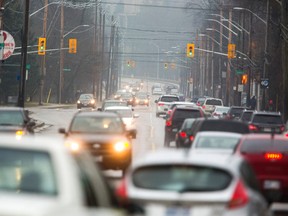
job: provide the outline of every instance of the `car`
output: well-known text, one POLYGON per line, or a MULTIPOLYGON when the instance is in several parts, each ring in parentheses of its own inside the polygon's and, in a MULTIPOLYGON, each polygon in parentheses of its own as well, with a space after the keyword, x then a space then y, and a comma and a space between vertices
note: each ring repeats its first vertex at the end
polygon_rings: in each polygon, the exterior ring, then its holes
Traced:
POLYGON ((126 89, 119 89, 115 94, 113 98, 116 100, 120 99, 120 98, 123 93, 127 93, 126 89))
POLYGON ((215 106, 215 110, 213 111, 211 115, 213 118, 217 118, 219 119, 224 118, 224 115, 227 114, 228 111, 230 107, 222 106, 215 106))
POLYGON ((243 158, 236 155, 204 154, 194 154, 191 152, 176 150, 163 149, 149 154, 135 162, 127 172, 124 178, 118 187, 116 193, 123 202, 128 200, 142 205, 146 211, 150 215, 164 216, 169 215, 181 215, 213 216, 217 215, 226 216, 239 215, 244 216, 253 215, 261 216, 268 215, 268 205, 258 188, 257 180, 250 166, 243 158))
POLYGON ((278 134, 251 134, 243 136, 236 150, 236 154, 242 155, 251 165, 257 177, 260 184, 260 188, 265 197, 269 203, 276 202, 288 202, 288 173, 287 169, 288 165, 288 141, 286 137, 282 135, 278 134))
POLYGON ((285 125, 282 119, 281 113, 277 112, 260 112, 256 111, 252 113, 251 121, 247 124, 249 124, 249 128, 252 133, 276 133, 280 134, 284 132, 285 128, 285 125))
POLYGON ((199 106, 201 106, 205 112, 212 113, 215 109, 216 106, 223 106, 223 101, 221 99, 217 98, 212 98, 209 97, 205 98, 199 98, 196 104, 199 106))
POLYGON ((138 105, 142 105, 149 106, 149 100, 148 95, 144 93, 145 94, 136 94, 135 97, 135 104, 138 105))
POLYGON ((84 107, 89 107, 95 109, 96 107, 96 100, 93 95, 94 94, 81 94, 79 97, 78 101, 77 99, 77 109, 80 109, 84 107))
POLYGON ((161 87, 155 87, 154 89, 153 87, 152 94, 153 95, 161 95, 165 94, 165 93, 161 87))
POLYGON ((205 117, 205 114, 201 107, 193 107, 179 106, 175 106, 169 118, 167 120, 166 118, 165 127, 164 144, 165 148, 170 146, 170 142, 175 141, 175 136, 181 127, 185 119, 190 118, 196 118, 205 117))
POLYGON ((245 109, 245 111, 244 109, 239 120, 247 123, 251 121, 251 118, 254 112, 254 110, 249 110, 245 109))
POLYGON ((191 147, 191 151, 200 152, 218 153, 222 154, 224 153, 233 154, 236 148, 242 137, 242 135, 238 133, 224 132, 218 132, 220 131, 214 132, 210 132, 205 131, 201 132, 198 132, 194 139, 193 144, 191 147))
POLYGON ((174 95, 164 95, 160 96, 156 101, 155 99, 156 107, 156 117, 160 117, 158 116, 160 115, 166 114, 166 112, 171 104, 172 102, 179 101, 179 97, 174 95))
POLYGON ((24 109, 25 108, 13 107, 0 107, 0 133, 11 133, 17 135, 15 136, 29 135, 34 134, 34 129, 36 125, 35 121, 29 117, 29 111, 24 109))
POLYGON ((235 106, 231 106, 227 113, 227 116, 226 114, 225 119, 232 120, 234 119, 239 120, 243 111, 247 108, 245 107, 235 106))
POLYGON ((121 101, 126 102, 127 102, 128 105, 135 106, 136 104, 134 95, 131 93, 123 93, 120 98, 121 101))
POLYGON ((124 124, 120 115, 115 113, 109 112, 82 111, 75 114, 71 121, 67 132, 64 127, 59 129, 59 133, 63 134, 67 142, 71 142, 79 148, 87 149, 93 156, 95 161, 99 163, 103 169, 107 169, 122 170, 124 173, 126 169, 130 164, 132 159, 132 148, 131 137, 136 136, 134 131, 130 131, 126 129, 124 124))
POLYGON ((172 111, 174 108, 175 107, 180 105, 181 106, 189 106, 193 107, 194 105, 196 108, 196 104, 191 102, 180 101, 176 101, 171 103, 170 104, 166 112, 166 116, 165 117, 166 119, 170 117, 168 116, 170 116, 172 111))
POLYGON ((187 146, 191 146, 193 143, 196 136, 198 132, 205 131, 210 131, 229 132, 242 134, 246 134, 250 133, 249 127, 247 123, 242 122, 234 120, 233 121, 224 119, 204 118, 199 118, 197 119, 196 119, 192 126, 191 130, 187 130, 187 136, 186 138, 187 146))
POLYGON ((131 107, 119 106, 110 106, 112 107, 108 107, 103 111, 108 112, 112 112, 116 113, 120 115, 126 127, 129 131, 136 131, 132 134, 134 134, 132 138, 134 138, 135 140, 137 132, 136 127, 135 119, 139 117, 139 114, 133 113, 133 111, 131 107))
POLYGON ((104 111, 107 107, 114 106, 124 106, 124 107, 128 106, 128 103, 126 101, 116 100, 111 99, 107 99, 102 102, 102 106, 97 109, 99 111, 104 111))
POLYGON ((186 137, 187 139, 187 131, 191 130, 192 127, 195 120, 195 118, 189 118, 185 119, 181 127, 177 133, 176 132, 175 138, 176 148, 185 148, 188 143, 186 137))
POLYGON ((0 173, 0 195, 6 198, 1 201, 0 210, 0 215, 12 215, 16 216, 25 215, 87 215, 91 215, 92 212, 112 216, 126 215, 121 212, 116 198, 98 166, 96 165, 88 152, 83 150, 77 151, 64 143, 63 138, 55 138, 44 136, 26 136, 18 139, 8 134, 2 134, 0 142, 0 156, 1 160, 0 173))

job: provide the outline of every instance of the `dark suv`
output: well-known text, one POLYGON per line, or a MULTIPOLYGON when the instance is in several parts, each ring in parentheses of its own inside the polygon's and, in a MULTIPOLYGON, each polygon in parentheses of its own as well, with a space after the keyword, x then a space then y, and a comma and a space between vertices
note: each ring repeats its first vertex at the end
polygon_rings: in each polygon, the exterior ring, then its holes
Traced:
POLYGON ((234 119, 239 120, 243 111, 247 108, 243 107, 235 106, 231 106, 227 113, 226 118, 224 119, 228 119, 230 120, 234 119))
POLYGON ((285 131, 285 125, 282 119, 282 117, 280 113, 274 112, 254 112, 249 123, 249 128, 251 132, 256 133, 277 133, 279 134, 285 131))
POLYGON ((204 111, 199 107, 192 107, 180 106, 176 106, 173 110, 169 118, 167 119, 166 120, 165 129, 165 133, 164 146, 168 147, 170 146, 170 142, 175 140, 175 136, 178 131, 181 127, 185 119, 190 118, 197 118, 204 117, 205 115, 204 111))

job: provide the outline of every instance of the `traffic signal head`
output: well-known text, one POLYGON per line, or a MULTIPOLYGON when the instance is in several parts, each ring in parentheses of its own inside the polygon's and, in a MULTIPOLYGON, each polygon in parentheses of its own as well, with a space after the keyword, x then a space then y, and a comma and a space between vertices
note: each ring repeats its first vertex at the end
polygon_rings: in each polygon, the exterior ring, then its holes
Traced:
POLYGON ((46 49, 46 38, 44 38, 40 37, 38 40, 38 55, 45 55, 46 49))
POLYGON ((194 57, 194 49, 195 45, 191 43, 192 44, 187 44, 187 57, 191 57, 190 58, 194 57))
POLYGON ((77 39, 69 39, 69 51, 67 52, 72 53, 76 53, 77 51, 77 39))
POLYGON ((248 79, 248 75, 247 74, 243 74, 241 79, 241 83, 244 85, 247 84, 248 79))
POLYGON ((130 61, 127 61, 127 66, 130 67, 130 61))
POLYGON ((228 57, 229 59, 236 58, 236 45, 234 44, 228 44, 228 57))
POLYGON ((166 62, 164 65, 165 70, 166 69, 168 68, 168 64, 166 62))

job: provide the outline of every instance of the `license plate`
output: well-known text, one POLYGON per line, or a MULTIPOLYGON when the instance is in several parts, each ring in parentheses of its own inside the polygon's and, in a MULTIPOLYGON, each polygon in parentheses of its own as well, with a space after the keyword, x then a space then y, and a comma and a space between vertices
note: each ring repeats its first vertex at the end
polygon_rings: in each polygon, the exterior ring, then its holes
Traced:
POLYGON ((101 156, 96 156, 95 158, 94 156, 94 161, 97 162, 102 162, 103 161, 103 157, 101 156))
POLYGON ((263 131, 266 132, 271 132, 271 128, 264 128, 263 131))
POLYGON ((275 190, 280 189, 281 185, 279 181, 273 180, 265 180, 263 184, 264 189, 270 189, 274 190, 273 189, 275 190))
POLYGON ((166 209, 166 211, 165 216, 190 216, 190 208, 174 207, 170 207, 166 209))
POLYGON ((172 131, 173 132, 178 132, 178 129, 177 128, 173 128, 172 131))

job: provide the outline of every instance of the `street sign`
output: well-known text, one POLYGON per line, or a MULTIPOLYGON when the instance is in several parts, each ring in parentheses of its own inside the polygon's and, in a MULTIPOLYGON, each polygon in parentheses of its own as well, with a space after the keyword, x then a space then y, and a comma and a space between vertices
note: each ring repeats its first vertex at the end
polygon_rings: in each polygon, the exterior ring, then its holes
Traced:
POLYGON ((262 89, 264 89, 269 88, 269 79, 267 78, 261 78, 260 85, 262 89))
POLYGON ((71 70, 72 69, 66 68, 64 68, 63 71, 70 72, 71 70))
POLYGON ((243 72, 245 71, 237 69, 236 72, 237 75, 241 75, 245 73, 243 72))
POLYGON ((15 48, 15 42, 13 37, 8 32, 1 30, 0 31, 0 60, 5 60, 10 57, 13 53, 15 48))
POLYGON ((238 92, 243 92, 244 88, 244 86, 240 84, 238 84, 238 92))

